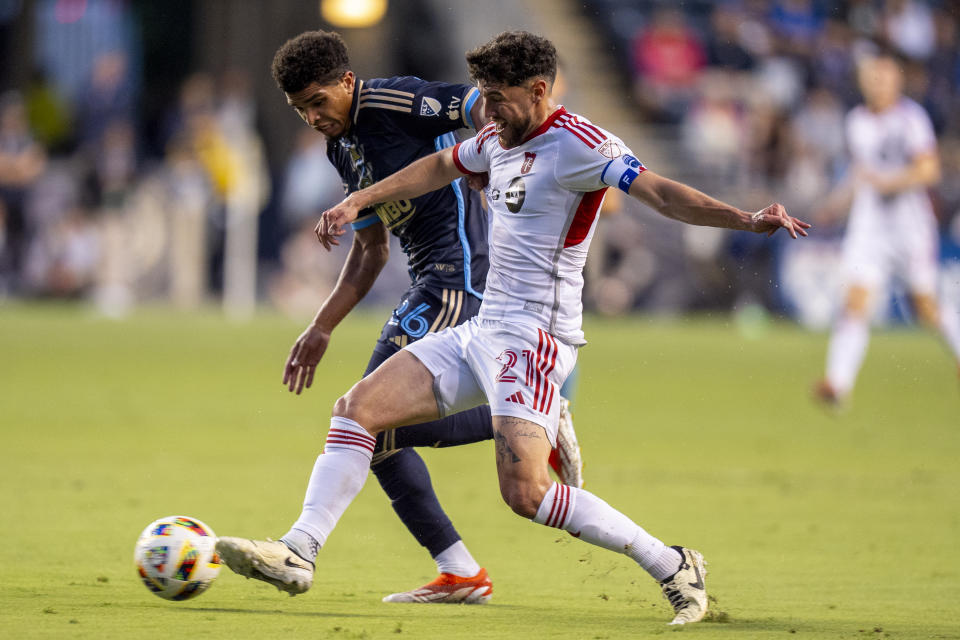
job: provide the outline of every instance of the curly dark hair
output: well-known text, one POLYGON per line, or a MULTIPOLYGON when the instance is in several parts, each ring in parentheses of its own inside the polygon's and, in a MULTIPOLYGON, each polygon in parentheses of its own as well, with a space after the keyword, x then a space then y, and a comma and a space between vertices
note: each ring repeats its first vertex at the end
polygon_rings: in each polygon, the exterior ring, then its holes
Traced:
POLYGON ((347 48, 339 33, 318 30, 305 32, 285 42, 277 51, 273 59, 271 70, 274 79, 281 90, 288 94, 299 92, 313 82, 324 85, 334 82, 340 78, 350 67, 347 48))
POLYGON ((504 83, 509 86, 520 86, 532 78, 543 77, 551 83, 555 80, 557 65, 556 49, 548 39, 525 31, 508 31, 500 34, 490 41, 470 51, 465 55, 471 77, 474 81, 497 84, 504 83))

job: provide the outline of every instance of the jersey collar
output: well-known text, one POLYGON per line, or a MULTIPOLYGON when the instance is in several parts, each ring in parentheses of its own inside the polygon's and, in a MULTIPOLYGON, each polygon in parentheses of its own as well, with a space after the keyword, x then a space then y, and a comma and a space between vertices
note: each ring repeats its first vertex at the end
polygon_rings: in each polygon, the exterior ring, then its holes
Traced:
POLYGON ((567 113, 563 105, 558 105, 557 109, 552 112, 541 125, 526 137, 520 144, 524 144, 533 138, 542 134, 548 130, 553 124, 556 119, 567 113))

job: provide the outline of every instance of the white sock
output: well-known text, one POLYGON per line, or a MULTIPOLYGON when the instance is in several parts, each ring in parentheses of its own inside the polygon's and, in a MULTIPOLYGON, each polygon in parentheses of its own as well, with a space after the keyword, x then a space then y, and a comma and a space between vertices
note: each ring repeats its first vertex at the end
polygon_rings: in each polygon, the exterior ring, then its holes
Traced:
POLYGON ((586 491, 555 482, 547 492, 533 520, 538 523, 565 530, 584 541, 631 557, 654 578, 661 581, 673 575, 679 569, 682 559, 678 552, 651 535, 627 517, 596 496, 586 491))
POLYGON ((940 310, 939 329, 958 364, 960 364, 960 311, 941 305, 940 310))
POLYGON ((304 559, 313 562, 317 551, 324 543, 346 509, 365 484, 376 439, 354 420, 333 416, 323 452, 316 460, 308 485, 301 515, 281 540, 304 559))
POLYGON ((440 553, 434 558, 439 572, 452 574, 461 577, 471 577, 476 575, 480 572, 480 567, 468 550, 461 539, 440 553))
POLYGON ((869 340, 869 328, 867 319, 845 315, 837 321, 831 336, 828 349, 826 377, 828 381, 838 394, 845 395, 851 391, 864 358, 869 340))

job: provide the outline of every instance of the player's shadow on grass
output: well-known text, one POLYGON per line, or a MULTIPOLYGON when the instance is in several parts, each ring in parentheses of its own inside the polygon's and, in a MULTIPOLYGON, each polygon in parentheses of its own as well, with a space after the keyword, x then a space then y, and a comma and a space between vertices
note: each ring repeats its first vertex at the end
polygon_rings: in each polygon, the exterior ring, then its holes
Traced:
POLYGON ((192 607, 179 610, 185 612, 222 613, 257 614, 266 615, 277 615, 324 618, 372 618, 383 617, 373 614, 359 613, 304 611, 287 611, 275 609, 234 608, 221 607, 192 607))

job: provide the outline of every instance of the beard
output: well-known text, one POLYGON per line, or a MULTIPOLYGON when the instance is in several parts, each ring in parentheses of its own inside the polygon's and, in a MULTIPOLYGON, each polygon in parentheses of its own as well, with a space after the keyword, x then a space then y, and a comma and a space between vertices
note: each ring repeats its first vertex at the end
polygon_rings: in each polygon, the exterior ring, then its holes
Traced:
POLYGON ((515 147, 522 143, 523 137, 529 129, 530 120, 526 120, 512 123, 505 121, 501 123, 497 123, 497 132, 501 145, 507 149, 515 147))

